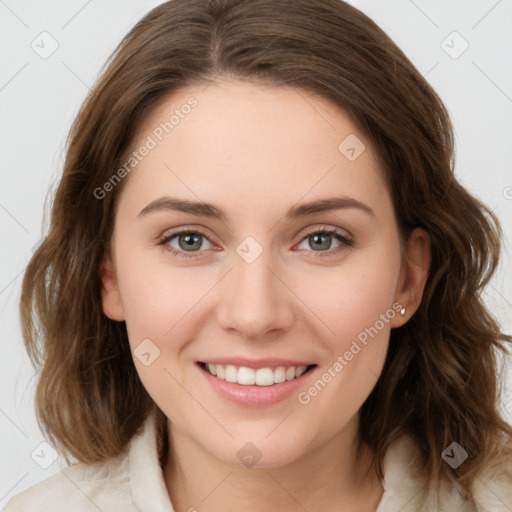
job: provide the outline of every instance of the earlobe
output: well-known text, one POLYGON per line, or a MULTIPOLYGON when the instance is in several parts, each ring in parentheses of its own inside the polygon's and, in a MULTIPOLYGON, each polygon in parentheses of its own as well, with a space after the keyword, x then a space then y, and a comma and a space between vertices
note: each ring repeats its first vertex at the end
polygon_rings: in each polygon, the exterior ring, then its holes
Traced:
POLYGON ((428 278, 430 263, 431 263, 430 238, 429 234, 422 228, 416 228, 411 234, 407 242, 406 253, 400 276, 399 284, 396 295, 396 302, 400 303, 400 307, 405 309, 404 314, 399 314, 395 316, 391 323, 391 327, 399 327, 405 324, 418 309, 422 299, 425 286, 428 278))
POLYGON ((119 321, 125 320, 117 279, 117 278, 110 253, 106 253, 101 264, 100 272, 102 285, 101 293, 102 295, 102 305, 104 314, 112 320, 119 321))

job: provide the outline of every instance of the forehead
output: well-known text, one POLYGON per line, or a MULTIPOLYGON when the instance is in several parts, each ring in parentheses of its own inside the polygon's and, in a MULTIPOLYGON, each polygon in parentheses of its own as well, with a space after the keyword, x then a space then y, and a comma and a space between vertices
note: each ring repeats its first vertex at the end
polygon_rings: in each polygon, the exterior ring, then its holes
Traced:
POLYGON ((213 149, 210 143, 222 143, 223 154, 241 156, 257 151, 261 159, 267 154, 273 156, 287 151, 287 160, 292 158, 292 152, 303 157, 308 152, 312 159, 319 148, 337 156, 341 140, 350 135, 358 136, 361 141, 364 137, 342 109, 326 99, 299 89, 290 87, 275 87, 244 82, 230 82, 222 81, 204 85, 190 86, 164 98, 148 117, 140 129, 139 138, 152 133, 161 142, 165 139, 176 144, 195 139, 196 144, 201 142, 202 152, 213 149))
POLYGON ((292 87, 274 87, 245 83, 224 81, 186 87, 168 96, 152 111, 140 128, 133 149, 151 146, 131 173, 125 192, 142 207, 150 201, 166 193, 215 202, 237 201, 254 210, 256 200, 260 208, 266 203, 275 205, 284 201, 286 206, 303 198, 308 200, 333 195, 349 195, 361 200, 386 203, 385 184, 368 141, 342 109, 325 99, 292 87))

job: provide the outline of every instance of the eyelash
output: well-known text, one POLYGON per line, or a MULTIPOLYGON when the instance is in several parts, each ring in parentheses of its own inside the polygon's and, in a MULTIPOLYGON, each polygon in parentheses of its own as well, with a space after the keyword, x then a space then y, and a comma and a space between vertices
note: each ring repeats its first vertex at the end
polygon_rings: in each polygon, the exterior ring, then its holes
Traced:
MULTIPOLYGON (((332 228, 317 229, 319 228, 307 231, 299 243, 301 243, 310 236, 316 234, 327 234, 332 235, 343 244, 333 250, 330 249, 326 251, 310 251, 318 253, 314 256, 321 259, 329 257, 334 255, 341 251, 354 245, 354 241, 350 238, 343 234, 339 230, 332 228)), ((175 256, 182 258, 197 258, 196 254, 204 251, 192 251, 188 253, 185 251, 179 251, 168 245, 171 240, 180 235, 187 234, 198 234, 209 240, 208 235, 200 229, 196 228, 192 229, 185 229, 165 235, 159 241, 158 245, 162 246, 165 251, 175 256)))

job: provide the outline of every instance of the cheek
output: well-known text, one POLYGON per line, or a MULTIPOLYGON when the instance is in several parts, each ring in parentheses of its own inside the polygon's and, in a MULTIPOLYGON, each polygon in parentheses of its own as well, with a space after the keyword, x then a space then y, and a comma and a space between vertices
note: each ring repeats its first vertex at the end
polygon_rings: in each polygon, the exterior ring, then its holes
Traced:
POLYGON ((351 341, 359 336, 363 338, 366 331, 376 325, 384 338, 390 331, 389 321, 397 314, 392 306, 395 301, 395 292, 400 269, 400 258, 399 251, 381 249, 358 254, 345 264, 306 275, 302 280, 297 293, 311 309, 323 325, 323 339, 337 352, 346 350, 351 341))
POLYGON ((197 270, 192 268, 180 267, 172 268, 165 263, 163 255, 161 261, 145 257, 143 253, 130 255, 118 264, 120 280, 119 286, 125 314, 128 331, 134 339, 130 339, 130 343, 135 343, 137 337, 154 337, 162 340, 182 319, 186 320, 189 313, 211 286, 208 280, 200 277, 197 270))
POLYGON ((323 325, 320 338, 327 355, 322 361, 322 365, 316 379, 301 390, 297 399, 308 419, 308 428, 313 432, 322 432, 322 435, 334 435, 360 408, 376 384, 384 364, 389 344, 390 322, 398 313, 394 306, 394 288, 397 277, 397 270, 390 268, 372 269, 365 267, 358 269, 353 266, 343 271, 339 270, 332 279, 314 280, 318 286, 309 296, 314 311, 321 320, 323 325), (321 287, 324 293, 319 292, 321 287))
POLYGON ((186 410, 190 405, 190 397, 180 384, 186 377, 184 370, 178 363, 181 351, 194 336, 195 324, 194 319, 201 307, 201 299, 212 286, 214 276, 201 275, 192 268, 178 267, 172 268, 165 264, 165 260, 155 256, 155 251, 134 251, 117 260, 119 284, 129 341, 135 366, 140 379, 146 389, 156 403, 163 408, 171 419, 179 424, 186 415, 186 410), (164 409, 172 396, 173 410, 164 409))

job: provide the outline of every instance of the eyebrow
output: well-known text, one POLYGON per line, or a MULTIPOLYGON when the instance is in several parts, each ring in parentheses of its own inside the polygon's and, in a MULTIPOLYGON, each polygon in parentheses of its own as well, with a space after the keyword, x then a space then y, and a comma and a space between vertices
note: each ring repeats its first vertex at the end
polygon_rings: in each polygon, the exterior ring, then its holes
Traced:
MULTIPOLYGON (((178 211, 195 215, 220 220, 218 221, 227 222, 229 216, 225 210, 211 203, 196 201, 180 198, 165 196, 154 200, 141 210, 137 217, 143 217, 152 212, 167 211, 178 211)), ((286 220, 291 220, 318 213, 342 209, 357 209, 375 217, 374 211, 368 206, 360 201, 350 197, 342 196, 312 201, 291 207, 285 214, 286 220)))

